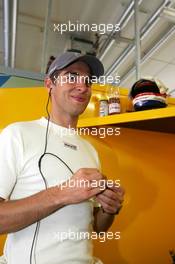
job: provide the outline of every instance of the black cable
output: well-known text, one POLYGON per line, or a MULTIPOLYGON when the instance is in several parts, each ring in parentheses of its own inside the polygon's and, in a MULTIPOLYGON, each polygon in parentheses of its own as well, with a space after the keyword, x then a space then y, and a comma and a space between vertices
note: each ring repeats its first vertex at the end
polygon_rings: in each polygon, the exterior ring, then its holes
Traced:
MULTIPOLYGON (((42 158, 46 155, 50 155, 57 158, 58 159, 67 167, 72 174, 74 173, 71 169, 66 163, 67 162, 63 162, 65 161, 63 160, 55 154, 48 152, 46 152, 41 156, 39 162, 40 160, 40 165, 41 163, 42 158)), ((42 174, 41 170, 40 173, 42 174)), ((44 179, 46 180, 45 177, 44 179)))
MULTIPOLYGON (((48 188, 48 184, 47 181, 42 172, 41 168, 41 164, 42 160, 45 155, 50 155, 60 160, 69 170, 72 174, 74 173, 71 169, 61 158, 54 154, 49 152, 45 152, 47 151, 48 139, 48 132, 49 128, 50 116, 48 109, 49 102, 51 94, 51 89, 50 89, 48 98, 46 106, 46 110, 48 117, 47 127, 46 129, 45 142, 44 151, 42 155, 40 157, 38 161, 38 167, 42 178, 45 186, 45 190, 49 189, 48 188)), ((32 258, 34 252, 34 258, 35 264, 36 264, 36 256, 35 254, 38 237, 41 221, 42 220, 38 221, 37 221, 35 230, 33 238, 32 243, 30 254, 30 264, 32 264, 32 258)))

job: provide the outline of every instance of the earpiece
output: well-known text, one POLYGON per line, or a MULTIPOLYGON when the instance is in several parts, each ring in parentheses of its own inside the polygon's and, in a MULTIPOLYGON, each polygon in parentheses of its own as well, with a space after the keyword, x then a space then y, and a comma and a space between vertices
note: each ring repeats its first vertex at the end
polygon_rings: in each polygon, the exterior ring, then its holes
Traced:
POLYGON ((49 91, 49 98, 51 96, 52 88, 50 88, 49 91))

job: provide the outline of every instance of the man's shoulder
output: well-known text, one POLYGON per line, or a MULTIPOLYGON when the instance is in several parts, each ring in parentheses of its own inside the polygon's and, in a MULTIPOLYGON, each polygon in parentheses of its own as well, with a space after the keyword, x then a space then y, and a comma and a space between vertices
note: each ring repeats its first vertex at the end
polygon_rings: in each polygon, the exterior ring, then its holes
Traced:
POLYGON ((42 119, 35 119, 37 120, 23 121, 15 122, 8 125, 3 129, 2 128, 2 133, 12 133, 13 135, 24 132, 24 131, 28 131, 28 130, 32 131, 32 129, 39 127, 40 121, 42 119))

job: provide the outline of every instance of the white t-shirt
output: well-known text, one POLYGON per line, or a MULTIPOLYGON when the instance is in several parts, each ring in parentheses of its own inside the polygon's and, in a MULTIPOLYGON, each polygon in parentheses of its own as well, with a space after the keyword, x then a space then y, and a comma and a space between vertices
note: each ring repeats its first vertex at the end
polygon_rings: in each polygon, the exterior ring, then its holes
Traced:
MULTIPOLYGON (((27 122, 20 122, 7 126, 0 135, 0 197, 6 199, 15 200, 27 197, 40 191, 45 189, 44 182, 39 171, 38 161, 44 150, 46 135, 47 119, 43 118, 27 122)), ((80 235, 80 233, 92 231, 93 215, 93 203, 91 199, 77 204, 67 205, 49 216, 41 220, 39 232, 35 251, 36 259, 36 264, 89 264, 96 263, 92 256, 92 241, 89 239, 83 239, 80 235)), ((81 168, 99 168, 99 163, 98 156, 92 145, 78 135, 71 133, 69 129, 62 127, 50 122, 48 136, 47 151, 59 156, 71 169, 74 172, 81 168)), ((15 233, 8 234, 4 250, 4 256, 8 264, 30 264, 30 255, 36 224, 33 224, 15 233)), ((54 186, 70 178, 72 174, 64 164, 54 157, 47 155, 42 160, 41 165, 41 169, 49 187, 54 186)))

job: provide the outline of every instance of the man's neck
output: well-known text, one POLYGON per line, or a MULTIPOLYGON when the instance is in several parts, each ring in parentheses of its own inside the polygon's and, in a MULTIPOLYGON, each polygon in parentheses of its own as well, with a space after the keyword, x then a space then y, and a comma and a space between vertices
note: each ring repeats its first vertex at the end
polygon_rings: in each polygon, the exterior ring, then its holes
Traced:
POLYGON ((52 113, 50 115, 50 121, 58 125, 68 128, 75 128, 77 127, 78 117, 72 117, 68 116, 66 117, 55 115, 52 113))

